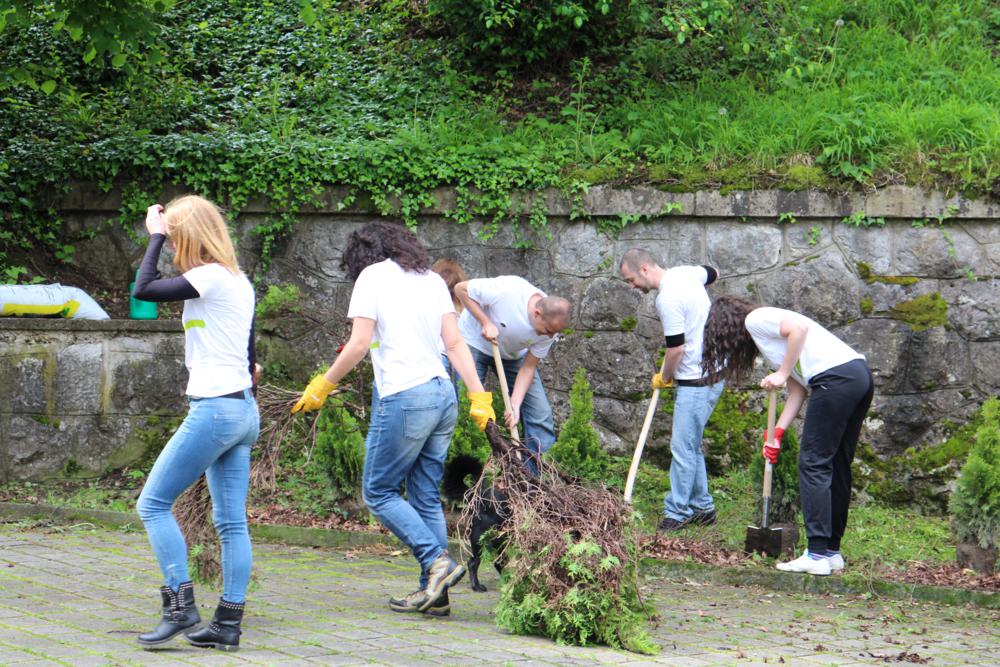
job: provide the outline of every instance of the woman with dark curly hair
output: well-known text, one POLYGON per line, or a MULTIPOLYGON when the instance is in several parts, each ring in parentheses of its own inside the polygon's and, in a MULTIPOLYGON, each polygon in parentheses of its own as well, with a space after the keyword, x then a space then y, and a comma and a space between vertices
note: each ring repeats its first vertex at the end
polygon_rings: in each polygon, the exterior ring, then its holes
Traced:
POLYGON ((862 424, 873 398, 873 379, 863 355, 859 354, 812 319, 789 310, 762 306, 734 296, 722 295, 714 301, 704 331, 704 368, 719 368, 716 378, 738 382, 750 374, 756 357, 760 353, 774 370, 759 383, 766 391, 788 385, 788 398, 776 425, 773 442, 765 442, 761 454, 773 464, 777 462, 782 434, 798 414, 809 390, 811 394, 802 433, 799 460, 800 493, 808 542, 808 550, 797 559, 776 565, 779 570, 824 575, 845 568, 840 548, 846 526, 851 492, 851 467, 862 424))
POLYGON ((291 412, 318 410, 340 380, 370 351, 375 378, 363 476, 363 497, 370 511, 403 542, 409 546, 421 566, 420 586, 413 594, 388 600, 391 610, 441 616, 451 613, 446 590, 464 576, 465 568, 454 561, 447 552, 447 531, 439 493, 447 453, 457 419, 456 392, 440 358, 441 341, 451 365, 467 385, 472 418, 482 430, 494 416, 491 393, 483 391, 470 353, 457 328, 455 310, 443 279, 430 268, 429 256, 413 232, 400 225, 378 221, 350 234, 340 266, 355 283, 347 315, 353 319, 351 337, 329 369, 312 380, 291 412), (407 499, 400 495, 405 482, 407 499))

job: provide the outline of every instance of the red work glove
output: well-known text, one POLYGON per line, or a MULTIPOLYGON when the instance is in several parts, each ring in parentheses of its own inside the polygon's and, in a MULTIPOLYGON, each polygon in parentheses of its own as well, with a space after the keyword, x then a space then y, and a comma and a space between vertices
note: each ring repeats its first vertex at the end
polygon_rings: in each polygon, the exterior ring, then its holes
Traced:
POLYGON ((781 440, 786 429, 777 426, 774 430, 774 438, 773 443, 768 443, 766 439, 767 435, 765 430, 765 439, 762 451, 762 456, 773 465, 777 464, 778 458, 780 451, 781 440))

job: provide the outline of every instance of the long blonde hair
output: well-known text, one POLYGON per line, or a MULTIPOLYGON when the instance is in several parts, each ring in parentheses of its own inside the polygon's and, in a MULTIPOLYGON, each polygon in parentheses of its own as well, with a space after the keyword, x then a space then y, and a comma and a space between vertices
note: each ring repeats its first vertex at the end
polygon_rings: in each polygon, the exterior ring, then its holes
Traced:
POLYGON ((236 252, 222 213, 216 205, 204 198, 196 195, 186 195, 174 199, 165 206, 166 233, 169 239, 173 241, 175 248, 174 264, 182 272, 207 264, 216 263, 223 265, 235 274, 240 273, 236 252))

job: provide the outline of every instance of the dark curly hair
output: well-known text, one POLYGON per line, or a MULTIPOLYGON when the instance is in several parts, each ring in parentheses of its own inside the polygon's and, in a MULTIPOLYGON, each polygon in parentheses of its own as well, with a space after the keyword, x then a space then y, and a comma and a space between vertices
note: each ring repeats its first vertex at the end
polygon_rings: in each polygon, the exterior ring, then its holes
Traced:
POLYGON ((362 271, 369 266, 387 259, 391 259, 407 272, 425 273, 430 268, 430 260, 427 252, 415 234, 407 228, 398 224, 380 221, 372 223, 350 234, 343 252, 340 267, 351 281, 355 281, 362 271))
POLYGON ((746 316, 761 305, 732 295, 720 295, 714 299, 704 330, 703 342, 702 368, 706 371, 713 382, 724 380, 737 383, 749 376, 758 352, 755 342, 746 328, 745 321, 746 316))

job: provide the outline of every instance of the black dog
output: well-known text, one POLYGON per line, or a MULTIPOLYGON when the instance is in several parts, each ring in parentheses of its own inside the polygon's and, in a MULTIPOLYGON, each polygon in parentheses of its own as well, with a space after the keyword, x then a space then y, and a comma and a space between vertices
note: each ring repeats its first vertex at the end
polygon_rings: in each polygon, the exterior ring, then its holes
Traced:
MULTIPOLYGON (((490 529, 500 529, 509 519, 509 511, 506 494, 501 490, 491 486, 483 490, 483 497, 479 507, 479 511, 472 521, 470 531, 470 542, 471 556, 467 564, 471 588, 478 592, 486 592, 487 588, 479 582, 478 571, 480 565, 482 548, 481 539, 490 529)), ((500 536, 494 536, 489 542, 489 548, 495 554, 493 563, 498 573, 501 573, 506 563, 503 553, 504 541, 500 536)))

